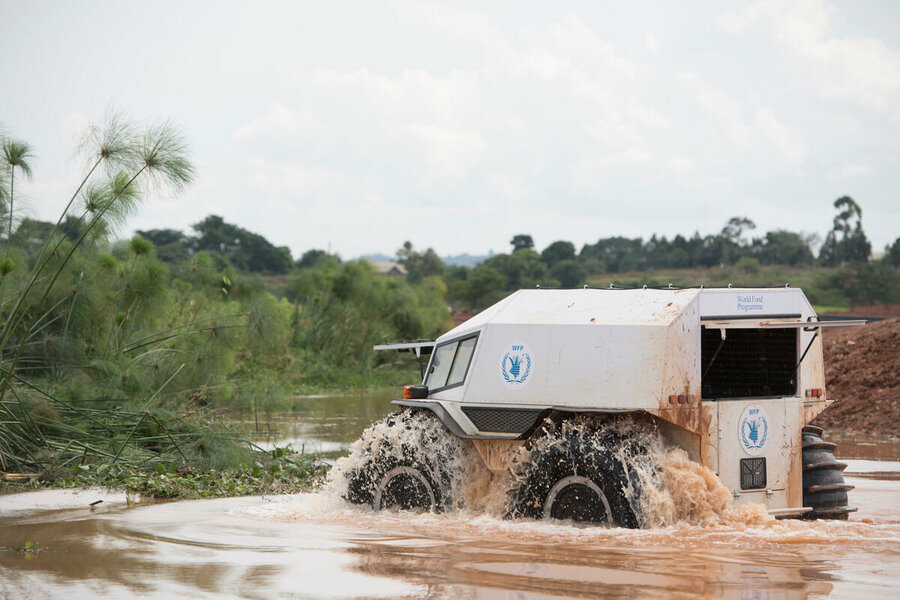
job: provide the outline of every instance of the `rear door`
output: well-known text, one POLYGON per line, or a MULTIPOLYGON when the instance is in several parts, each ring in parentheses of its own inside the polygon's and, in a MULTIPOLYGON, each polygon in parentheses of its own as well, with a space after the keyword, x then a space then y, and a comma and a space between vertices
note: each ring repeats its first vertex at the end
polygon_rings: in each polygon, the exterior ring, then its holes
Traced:
POLYGON ((702 332, 701 347, 702 392, 704 400, 716 400, 718 423, 718 477, 734 494, 737 502, 757 501, 766 503, 770 508, 786 506, 785 492, 791 459, 792 433, 787 430, 786 399, 797 397, 798 332, 797 328, 778 328, 752 327, 748 321, 734 327, 706 324, 702 332))

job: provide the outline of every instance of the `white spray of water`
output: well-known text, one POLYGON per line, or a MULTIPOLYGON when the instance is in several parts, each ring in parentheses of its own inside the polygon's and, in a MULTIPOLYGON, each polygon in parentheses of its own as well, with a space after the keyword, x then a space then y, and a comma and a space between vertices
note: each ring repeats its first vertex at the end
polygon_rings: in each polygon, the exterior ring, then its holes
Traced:
POLYGON ((643 528, 654 528, 681 524, 707 527, 720 524, 747 526, 773 520, 762 504, 731 505, 732 495, 711 470, 691 460, 683 449, 664 446, 661 436, 644 422, 623 418, 603 421, 586 415, 565 421, 551 433, 536 437, 519 450, 510 473, 497 476, 488 471, 472 444, 449 433, 435 416, 428 412, 405 410, 369 426, 350 448, 349 455, 338 460, 329 477, 326 493, 336 498, 346 498, 351 478, 362 472, 377 470, 377 461, 411 459, 425 466, 430 478, 440 486, 448 509, 464 508, 469 515, 482 514, 501 517, 509 512, 509 491, 522 481, 520 466, 555 449, 562 452, 583 452, 586 447, 615 458, 630 475, 622 482, 625 496, 634 509, 643 528))
POLYGON ((339 459, 330 473, 326 489, 331 494, 346 499, 351 492, 351 484, 363 481, 362 487, 371 487, 383 465, 409 463, 419 465, 438 489, 443 505, 447 508, 461 508, 475 501, 476 490, 484 486, 486 469, 471 444, 450 434, 431 412, 403 410, 373 424, 364 431, 359 439, 350 446, 348 456, 339 459))

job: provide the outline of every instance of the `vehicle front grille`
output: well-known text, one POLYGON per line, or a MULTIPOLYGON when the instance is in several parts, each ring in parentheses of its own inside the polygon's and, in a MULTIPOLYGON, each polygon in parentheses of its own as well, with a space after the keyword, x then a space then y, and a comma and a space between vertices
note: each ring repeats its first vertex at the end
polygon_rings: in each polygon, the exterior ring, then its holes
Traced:
POLYGON ((465 406, 461 409, 479 431, 497 433, 516 433, 521 434, 530 430, 544 411, 543 409, 491 408, 465 406))

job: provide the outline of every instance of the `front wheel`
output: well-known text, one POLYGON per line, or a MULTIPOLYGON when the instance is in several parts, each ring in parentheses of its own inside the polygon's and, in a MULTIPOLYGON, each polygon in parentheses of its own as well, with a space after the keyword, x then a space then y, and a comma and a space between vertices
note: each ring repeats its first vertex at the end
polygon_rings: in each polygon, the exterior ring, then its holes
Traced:
POLYGON ((332 474, 332 484, 344 499, 354 504, 367 504, 376 510, 405 510, 439 512, 460 508, 463 500, 463 488, 467 474, 467 450, 461 440, 447 431, 439 419, 430 412, 405 408, 371 425, 351 447, 349 456, 339 460, 332 474))

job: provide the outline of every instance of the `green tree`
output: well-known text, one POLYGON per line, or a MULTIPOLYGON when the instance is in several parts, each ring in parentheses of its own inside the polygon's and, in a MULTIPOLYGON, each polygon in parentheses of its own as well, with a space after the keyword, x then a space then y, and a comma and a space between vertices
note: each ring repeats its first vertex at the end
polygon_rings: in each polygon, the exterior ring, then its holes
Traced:
POLYGON ((735 264, 741 257, 749 255, 749 245, 744 236, 745 232, 756 229, 755 223, 748 218, 735 216, 729 220, 718 236, 713 236, 710 242, 716 252, 720 264, 735 264))
MULTIPOLYGON (((104 230, 114 219, 132 209, 139 198, 142 186, 149 185, 152 189, 178 191, 190 183, 194 170, 187 156, 183 138, 166 123, 138 133, 128 128, 129 161, 120 161, 118 153, 105 146, 112 134, 102 134, 88 138, 96 143, 85 146, 86 153, 94 159, 91 167, 61 214, 54 229, 45 241, 30 272, 24 276, 14 297, 3 301, 7 308, 6 318, 0 326, 0 357, 7 360, 0 385, 0 400, 15 382, 15 375, 24 351, 33 345, 33 335, 52 341, 42 333, 49 326, 69 325, 70 319, 53 318, 48 312, 62 306, 62 300, 50 302, 51 297, 59 293, 57 283, 73 275, 70 265, 80 259, 87 239, 97 231, 104 230), (78 238, 71 242, 60 227, 64 220, 74 216, 70 210, 77 199, 82 201, 80 214, 75 218, 81 229, 78 238), (114 174, 104 181, 90 180, 94 171, 103 162, 115 167, 114 174)), ((78 294, 78 284, 86 270, 78 270, 76 278, 62 293, 65 301, 75 304, 78 294)), ((118 318, 117 311, 112 311, 112 318, 118 318)), ((23 153, 11 153, 21 158, 23 153)))
POLYGON ((407 271, 407 277, 410 282, 415 283, 423 280, 428 277, 437 276, 444 276, 446 271, 446 267, 441 259, 433 249, 429 248, 423 253, 416 251, 410 241, 406 241, 401 249, 397 251, 398 261, 406 267, 407 271))
POLYGON ((644 262, 643 243, 640 238, 631 239, 617 236, 608 238, 601 238, 596 244, 584 246, 580 254, 581 259, 592 259, 604 261, 608 272, 617 273, 642 268, 644 262))
POLYGON ((472 308, 481 308, 489 305, 503 297, 507 286, 507 278, 497 270, 490 266, 482 265, 472 271, 466 281, 465 299, 472 308))
POLYGON ((736 217, 731 218, 722 230, 721 235, 728 240, 737 246, 742 246, 747 244, 743 237, 745 232, 756 229, 755 223, 747 217, 736 217))
POLYGON ((335 260, 339 265, 340 259, 336 256, 330 254, 324 250, 316 249, 311 249, 303 253, 303 254, 296 264, 297 268, 309 268, 317 265, 326 260, 335 260))
POLYGON ((531 248, 523 248, 510 254, 499 254, 487 260, 483 265, 494 269, 506 278, 506 290, 515 290, 525 288, 532 288, 539 284, 546 283, 548 269, 546 264, 542 262, 539 254, 531 248))
POLYGON ((236 268, 249 272, 283 274, 287 273, 293 266, 293 259, 288 247, 276 247, 262 236, 226 222, 221 216, 211 215, 192 227, 199 234, 196 240, 196 249, 219 253, 227 257, 236 268))
POLYGON ((24 253, 27 259, 32 262, 36 259, 45 242, 53 235, 55 229, 53 223, 36 220, 28 218, 24 218, 13 233, 12 240, 12 246, 21 249, 24 253))
POLYGON ((30 178, 32 174, 30 163, 33 153, 30 145, 24 141, 5 137, 0 140, 0 153, 7 167, 9 191, 6 197, 8 204, 6 208, 8 225, 7 230, 7 248, 6 255, 8 260, 11 243, 14 214, 14 188, 16 171, 20 172, 25 178, 30 178))
POLYGON ((758 240, 760 262, 767 265, 782 264, 793 266, 808 265, 814 263, 814 257, 810 248, 810 238, 797 233, 784 230, 769 231, 762 240, 758 240))
POLYGON ((819 259, 824 266, 834 266, 856 262, 867 262, 871 251, 871 245, 862 229, 862 209, 850 196, 843 196, 834 201, 834 207, 838 212, 833 221, 833 229, 828 233, 820 250, 819 259))
POLYGON ((152 229, 150 230, 137 230, 136 234, 152 242, 156 250, 157 257, 164 262, 169 263, 173 263, 185 260, 189 257, 192 244, 194 240, 179 230, 173 229, 152 229))
POLYGON ((575 259, 575 247, 570 241, 557 241, 552 243, 543 250, 541 254, 541 260, 551 267, 556 264, 562 261, 575 259))
POLYGON ((894 243, 886 248, 885 260, 890 264, 896 267, 900 267, 900 236, 894 242, 894 243))
POLYGON ((534 247, 534 243, 532 237, 526 234, 518 234, 513 237, 510 243, 513 247, 513 252, 525 249, 531 249, 534 247))
POLYGON ((550 269, 549 276, 559 281, 561 286, 565 288, 572 288, 584 284, 587 273, 583 265, 576 260, 572 259, 568 259, 559 262, 550 269))

